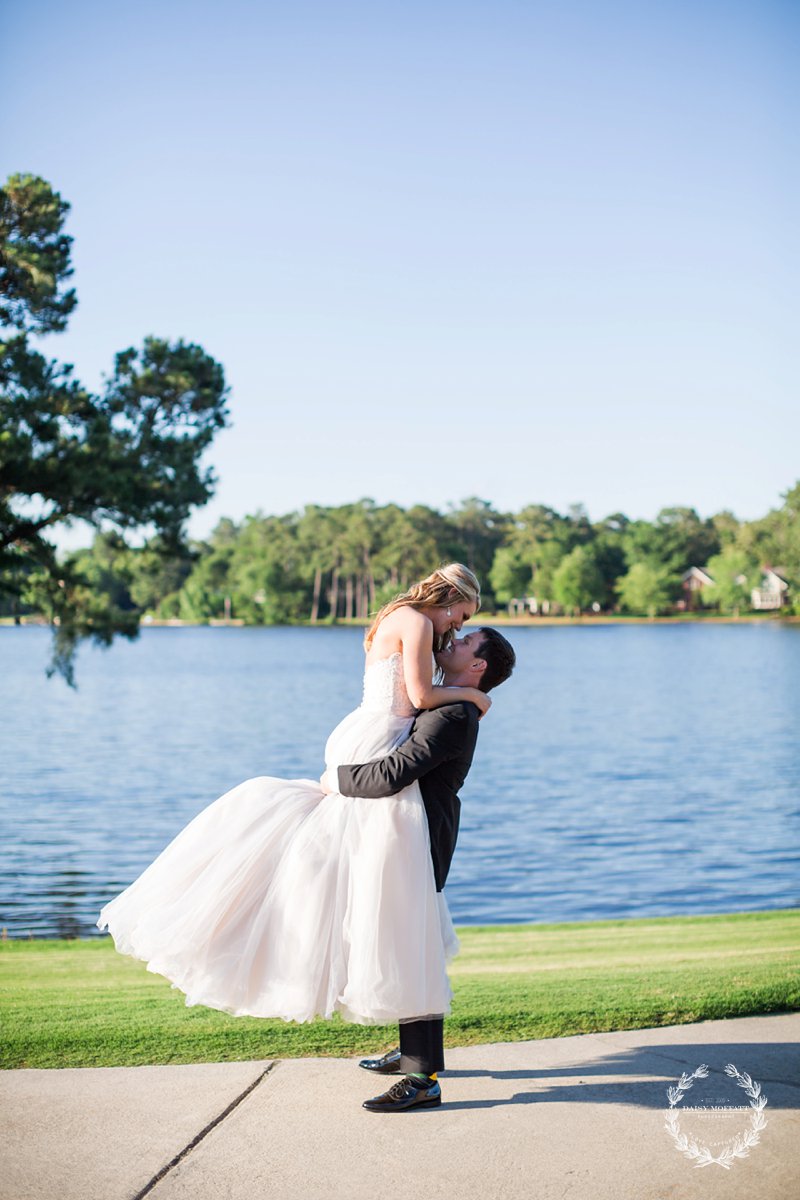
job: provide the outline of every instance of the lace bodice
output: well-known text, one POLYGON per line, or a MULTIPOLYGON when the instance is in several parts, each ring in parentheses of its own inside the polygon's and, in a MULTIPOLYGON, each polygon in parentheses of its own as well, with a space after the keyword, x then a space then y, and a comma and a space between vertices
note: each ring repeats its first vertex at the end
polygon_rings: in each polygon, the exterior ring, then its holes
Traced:
POLYGON ((365 669, 362 705, 362 709, 401 716, 413 716, 416 712, 409 699, 405 684, 402 653, 398 651, 387 658, 375 661, 365 669))

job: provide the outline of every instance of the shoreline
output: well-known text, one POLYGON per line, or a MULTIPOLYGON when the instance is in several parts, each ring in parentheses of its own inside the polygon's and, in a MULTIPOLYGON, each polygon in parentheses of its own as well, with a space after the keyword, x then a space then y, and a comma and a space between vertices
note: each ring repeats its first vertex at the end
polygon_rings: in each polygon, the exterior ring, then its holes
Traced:
MULTIPOLYGON (((502 613, 477 615, 486 617, 485 623, 512 628, 625 626, 633 625, 719 624, 750 625, 770 623, 783 624, 800 624, 800 614, 762 613, 751 612, 740 616, 700 613, 664 615, 651 618, 646 616, 611 614, 583 615, 579 617, 561 616, 511 616, 502 613)), ((140 620, 139 630, 153 628, 303 629, 368 628, 370 619, 341 619, 329 621, 263 624, 247 623, 240 618, 191 621, 180 619, 153 619, 140 620)), ((38 627, 50 629, 50 623, 43 618, 29 616, 16 620, 12 617, 0 617, 0 628, 38 627)))
MULTIPOLYGON (((454 920, 454 928, 467 934, 518 934, 526 932, 537 934, 563 931, 574 932, 591 927, 596 930, 649 925, 664 926, 670 924, 698 924, 712 922, 771 920, 780 915, 800 918, 800 906, 788 905, 768 908, 727 910, 612 917, 591 917, 561 921, 543 921, 517 920, 471 923, 454 920)), ((42 944, 69 946, 75 943, 94 944, 112 938, 108 931, 69 937, 58 937, 45 934, 12 934, 4 925, 0 930, 0 952, 11 943, 42 944)))

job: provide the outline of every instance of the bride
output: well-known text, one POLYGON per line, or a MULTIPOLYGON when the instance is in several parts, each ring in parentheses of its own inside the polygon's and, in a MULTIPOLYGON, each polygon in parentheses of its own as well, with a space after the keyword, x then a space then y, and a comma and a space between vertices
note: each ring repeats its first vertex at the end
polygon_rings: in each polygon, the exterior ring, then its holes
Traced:
MULTIPOLYGON (((237 786, 200 812, 129 887, 102 909, 97 926, 109 930, 119 951, 140 959, 186 994, 186 1005, 204 1005, 231 1013, 304 1022, 339 1012, 345 1020, 362 1024, 387 1023, 449 1013, 452 996, 445 965, 459 948, 443 894, 436 891, 425 810, 418 783, 382 800, 323 795, 318 781, 256 777, 237 786)), ((473 701, 483 715, 492 702, 478 689, 435 686, 432 657, 477 610, 480 598, 478 578, 464 565, 443 566, 382 608, 367 633, 363 701, 332 731, 325 750, 326 768, 380 758, 405 740, 417 711, 460 701, 473 701)))

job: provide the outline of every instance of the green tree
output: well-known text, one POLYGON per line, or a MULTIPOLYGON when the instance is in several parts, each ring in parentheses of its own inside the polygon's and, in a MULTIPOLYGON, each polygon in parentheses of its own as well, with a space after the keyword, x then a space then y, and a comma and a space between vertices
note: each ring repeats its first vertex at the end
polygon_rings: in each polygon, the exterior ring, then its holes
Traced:
POLYGON ((737 542, 763 565, 770 565, 790 584, 790 602, 795 612, 800 612, 800 480, 784 494, 782 507, 773 510, 760 520, 750 523, 742 532, 737 542))
POLYGON ((72 377, 72 368, 47 359, 30 345, 31 336, 62 331, 77 300, 64 283, 71 276, 70 239, 62 229, 69 205, 40 177, 14 175, 0 191, 0 591, 15 604, 27 604, 48 615, 55 630, 53 667, 73 683, 74 650, 82 637, 108 645, 117 633, 135 637, 139 626, 137 609, 121 610, 84 572, 80 555, 60 561, 48 534, 55 527, 78 521, 120 534, 147 527, 158 537, 155 543, 173 552, 182 542, 184 522, 193 508, 209 500, 215 483, 212 471, 201 467, 201 457, 227 420, 226 389, 222 367, 196 345, 147 337, 142 348, 119 352, 101 395, 93 395, 72 377))
POLYGON ((736 543, 741 526, 740 522, 733 513, 727 510, 723 510, 711 517, 711 521, 722 549, 736 543))
POLYGON ((688 567, 701 565, 720 550, 720 536, 712 521, 701 519, 693 508, 671 507, 660 510, 655 522, 633 521, 626 528, 624 538, 625 557, 628 567, 641 563, 649 565, 665 580, 670 599, 676 601, 681 595, 681 575, 688 567))
POLYGON ((595 603, 601 604, 605 593, 605 583, 592 550, 591 546, 578 545, 563 558, 553 576, 553 592, 555 600, 565 611, 577 614, 588 609, 595 603))
POLYGON ((329 510, 317 505, 310 505, 305 508, 298 521, 297 532, 298 543, 306 576, 311 579, 311 595, 309 617, 311 623, 316 624, 325 614, 325 598, 323 589, 335 566, 336 556, 334 545, 334 533, 329 510))
POLYGON ((623 513, 615 513, 593 526, 594 539, 592 548, 595 560, 604 582, 603 595, 599 601, 603 609, 612 608, 616 601, 618 580, 626 573, 625 532, 630 522, 623 513))
POLYGON ((44 180, 29 174, 11 175, 0 192, 0 326, 13 328, 25 333, 48 333, 64 331, 69 316, 77 304, 76 290, 63 287, 73 273, 70 261, 72 238, 64 233, 63 224, 70 207, 44 180))
POLYGON ((740 608, 750 608, 750 594, 752 587, 756 585, 759 576, 758 565, 742 550, 733 545, 728 545, 725 549, 710 559, 704 568, 714 581, 714 586, 708 589, 711 600, 717 603, 722 611, 738 613, 740 608))
POLYGON ((288 624, 308 618, 309 589, 302 550, 297 535, 298 518, 294 513, 280 517, 257 515, 246 518, 234 543, 227 574, 234 614, 250 624, 288 624))
POLYGON ((376 547, 373 559, 377 588, 371 608, 372 612, 415 581, 428 576, 444 559, 444 552, 441 548, 446 541, 447 533, 445 523, 441 515, 423 506, 415 506, 406 511, 395 505, 387 505, 376 512, 376 547))
POLYGON ((619 582, 618 593, 622 606, 631 613, 646 613, 652 618, 670 605, 672 591, 672 580, 665 568, 656 566, 646 562, 635 562, 619 582))
POLYGON ((106 595, 110 606, 126 614, 137 608, 131 596, 132 574, 131 570, 133 554, 120 534, 114 530, 97 533, 90 548, 78 551, 70 556, 69 562, 93 593, 106 595))
POLYGON ((192 622, 198 622, 222 618, 225 613, 225 599, 231 595, 231 567, 239 537, 239 527, 228 518, 223 518, 214 529, 209 540, 198 544, 195 565, 179 590, 166 596, 158 607, 158 616, 163 617, 173 617, 192 622))
POLYGON ((446 549, 446 557, 452 560, 461 561, 476 573, 481 583, 486 606, 491 607, 493 599, 489 577, 496 550, 504 540, 508 525, 508 519, 493 508, 489 502, 473 496, 463 500, 458 508, 452 508, 446 518, 452 532, 450 544, 446 549))
POLYGON ((162 539, 155 538, 139 549, 129 551, 126 564, 131 600, 138 611, 155 614, 165 597, 178 591, 191 573, 197 553, 183 543, 174 549, 165 545, 162 539))
POLYGON ((536 600, 540 607, 554 601, 553 582, 555 572, 562 559, 578 544, 586 540, 586 533, 583 523, 584 515, 581 509, 573 512, 576 519, 562 516, 555 510, 543 505, 530 505, 508 520, 503 544, 514 551, 521 568, 523 564, 530 568, 531 580, 527 590, 536 600))
POLYGON ((344 616, 347 620, 366 619, 370 609, 375 607, 376 588, 373 567, 373 557, 376 551, 376 506, 371 499, 365 498, 354 504, 344 506, 340 513, 343 519, 342 532, 338 545, 340 556, 340 571, 343 577, 344 607, 344 616))
POLYGON ((531 586, 533 572, 530 562, 526 561, 520 548, 511 546, 502 546, 497 548, 489 578, 497 603, 509 605, 512 600, 526 596, 531 586))
POLYGON ((565 521, 569 528, 569 539, 571 547, 585 544, 593 540, 594 533, 584 504, 577 503, 570 505, 565 521))

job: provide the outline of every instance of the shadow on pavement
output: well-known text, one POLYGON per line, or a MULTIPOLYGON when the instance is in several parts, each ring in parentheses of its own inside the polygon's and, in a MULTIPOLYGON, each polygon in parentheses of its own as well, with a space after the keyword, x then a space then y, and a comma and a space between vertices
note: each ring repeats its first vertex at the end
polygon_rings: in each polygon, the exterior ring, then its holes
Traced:
POLYGON ((683 1072, 691 1073, 701 1064, 708 1065, 710 1082, 718 1092, 723 1088, 728 1104, 748 1104, 747 1096, 738 1092, 736 1083, 725 1074, 724 1067, 729 1063, 759 1083, 771 1109, 800 1109, 800 1046, 796 1043, 735 1043, 731 1042, 650 1045, 627 1049, 571 1065, 514 1070, 456 1069, 441 1072, 444 1093, 447 1079, 484 1077, 488 1079, 528 1081, 538 1086, 534 1090, 515 1093, 514 1097, 447 1103, 448 1108, 489 1108, 507 1104, 531 1104, 549 1101, 632 1105, 660 1109, 668 1108, 667 1087, 674 1084, 683 1072), (643 1079, 608 1079, 614 1076, 647 1076, 643 1079))

